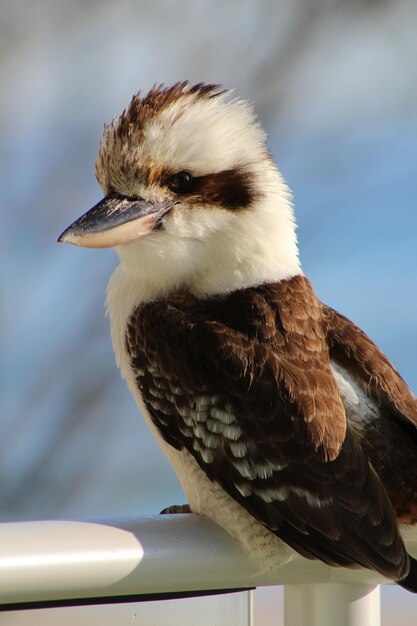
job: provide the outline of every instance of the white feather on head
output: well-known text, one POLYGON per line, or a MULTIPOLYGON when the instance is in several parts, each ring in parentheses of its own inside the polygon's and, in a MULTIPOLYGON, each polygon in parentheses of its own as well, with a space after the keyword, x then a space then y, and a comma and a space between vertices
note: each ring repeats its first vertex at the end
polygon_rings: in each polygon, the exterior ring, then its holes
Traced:
POLYGON ((247 102, 230 97, 230 92, 219 91, 219 87, 181 83, 169 88, 155 87, 145 97, 135 96, 126 110, 105 129, 96 165, 97 177, 105 192, 112 190, 127 196, 140 196, 154 202, 173 195, 160 177, 164 171, 188 171, 196 178, 223 172, 225 178, 229 172, 241 171, 250 182, 253 200, 247 207, 226 210, 214 200, 207 202, 178 197, 178 203, 164 219, 162 229, 152 232, 144 237, 117 247, 123 268, 138 287, 138 298, 148 300, 180 288, 186 288, 201 297, 289 278, 301 272, 290 193, 267 149, 266 136, 251 107, 247 102))

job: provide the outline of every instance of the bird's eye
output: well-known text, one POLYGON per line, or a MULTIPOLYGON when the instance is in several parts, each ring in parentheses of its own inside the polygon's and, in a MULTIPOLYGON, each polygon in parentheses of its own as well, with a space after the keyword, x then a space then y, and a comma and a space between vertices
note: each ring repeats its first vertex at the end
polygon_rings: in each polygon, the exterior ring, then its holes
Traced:
POLYGON ((183 194, 189 192, 192 186, 193 180, 193 176, 189 172, 185 171, 181 171, 172 175, 169 182, 169 188, 176 193, 183 194))

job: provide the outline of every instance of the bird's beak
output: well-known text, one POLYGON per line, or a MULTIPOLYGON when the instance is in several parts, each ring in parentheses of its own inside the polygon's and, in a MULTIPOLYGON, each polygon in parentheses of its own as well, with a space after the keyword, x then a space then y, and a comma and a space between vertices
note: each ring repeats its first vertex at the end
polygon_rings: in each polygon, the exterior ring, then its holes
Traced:
POLYGON ((177 202, 170 200, 159 202, 152 202, 139 197, 129 197, 114 193, 110 193, 91 209, 70 225, 58 238, 58 242, 67 242, 77 246, 95 248, 103 248, 116 246, 144 236, 156 228, 164 217, 177 202))

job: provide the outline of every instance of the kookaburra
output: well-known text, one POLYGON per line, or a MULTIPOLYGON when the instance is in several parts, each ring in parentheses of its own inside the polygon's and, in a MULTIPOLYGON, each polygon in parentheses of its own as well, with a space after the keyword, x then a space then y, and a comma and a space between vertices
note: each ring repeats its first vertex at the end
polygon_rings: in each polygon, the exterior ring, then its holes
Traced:
POLYGON ((336 566, 360 566, 376 570, 408 589, 417 592, 417 563, 406 551, 400 532, 401 526, 417 522, 417 400, 384 354, 356 325, 319 300, 301 269, 290 193, 269 153, 264 132, 249 104, 212 85, 179 83, 171 87, 153 87, 146 96, 135 95, 126 110, 105 129, 96 164, 96 175, 106 197, 64 231, 59 240, 91 248, 114 247, 121 260, 108 285, 107 302, 116 361, 145 419, 176 472, 193 512, 214 519, 259 562, 275 568, 283 557, 282 540, 300 554, 336 566))

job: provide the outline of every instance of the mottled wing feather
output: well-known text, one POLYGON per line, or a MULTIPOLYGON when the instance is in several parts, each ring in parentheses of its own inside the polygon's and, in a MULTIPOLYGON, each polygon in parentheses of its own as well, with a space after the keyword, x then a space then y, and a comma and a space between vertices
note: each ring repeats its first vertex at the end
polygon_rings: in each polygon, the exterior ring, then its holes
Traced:
POLYGON ((218 483, 260 521, 303 555, 335 565, 362 564, 397 579, 407 575, 409 559, 397 530, 395 516, 384 489, 360 447, 354 432, 347 431, 343 406, 331 372, 329 356, 321 321, 321 308, 305 278, 297 277, 277 285, 238 292, 221 300, 196 301, 188 296, 180 295, 169 302, 156 302, 139 307, 128 322, 127 343, 140 390, 153 420, 166 440, 177 448, 187 448, 210 478, 218 483), (301 304, 308 299, 308 310, 301 304))

